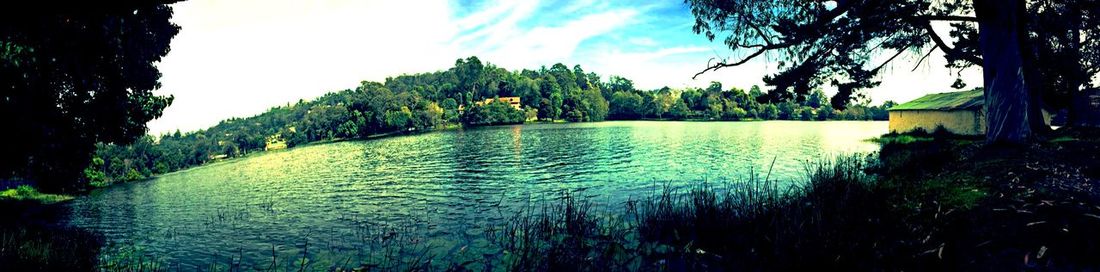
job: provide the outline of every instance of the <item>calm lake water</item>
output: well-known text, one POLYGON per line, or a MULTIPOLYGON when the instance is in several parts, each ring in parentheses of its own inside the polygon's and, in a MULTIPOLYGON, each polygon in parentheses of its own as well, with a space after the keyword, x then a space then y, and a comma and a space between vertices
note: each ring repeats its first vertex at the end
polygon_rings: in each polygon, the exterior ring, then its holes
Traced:
POLYGON ((308 245, 309 260, 357 260, 379 253, 378 236, 402 232, 401 243, 422 245, 438 255, 455 253, 464 247, 485 248, 484 227, 504 220, 512 207, 548 203, 567 190, 584 196, 611 211, 628 199, 652 195, 666 185, 681 188, 708 182, 744 180, 751 168, 762 175, 772 166, 772 179, 796 183, 804 177, 806 161, 877 150, 877 144, 863 141, 887 132, 887 122, 807 122, 785 121, 751 122, 649 122, 639 121, 502 126, 427 133, 418 135, 314 145, 233 160, 163 175, 150 181, 124 184, 92 192, 68 204, 73 214, 66 223, 104 235, 110 251, 138 250, 186 268, 204 268, 214 261, 225 264, 230 257, 243 263, 245 268, 269 268, 274 250, 281 267, 301 256, 308 245))

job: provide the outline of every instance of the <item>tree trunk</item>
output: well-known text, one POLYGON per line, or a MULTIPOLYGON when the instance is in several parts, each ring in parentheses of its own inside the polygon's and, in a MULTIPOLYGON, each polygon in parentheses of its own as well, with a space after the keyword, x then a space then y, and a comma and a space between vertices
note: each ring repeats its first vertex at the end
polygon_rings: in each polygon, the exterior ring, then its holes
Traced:
POLYGON ((1029 93, 1028 100, 1030 104, 1027 108, 1029 118, 1028 122, 1034 136, 1035 135, 1042 135, 1050 132, 1051 128, 1046 122, 1042 109, 1046 105, 1043 94, 1045 86, 1049 86, 1045 81, 1053 79, 1044 78, 1041 73, 1038 64, 1038 52, 1035 46, 1047 46, 1045 43, 1033 38, 1029 34, 1029 19, 1032 18, 1028 13, 1025 1, 1016 2, 1020 7, 1012 12, 1016 12, 1016 25, 1019 48, 1022 54, 1024 77, 1026 83, 1026 87, 1029 93))
POLYGON ((1024 143, 1032 139, 1034 132, 1032 128, 1034 120, 1042 121, 1041 113, 1037 116, 1038 108, 1032 97, 1025 74, 1022 46, 1027 38, 1020 36, 1023 23, 1022 13, 1026 3, 1022 0, 975 0, 974 4, 979 23, 979 41, 983 59, 986 118, 987 123, 986 140, 990 143, 1024 143))
MULTIPOLYGON (((1081 92, 1080 88, 1087 85, 1089 80, 1089 74, 1083 70, 1086 69, 1080 64, 1074 68, 1073 74, 1069 76, 1069 87, 1074 88, 1069 90, 1067 99, 1069 102, 1066 107, 1066 126, 1077 126, 1086 125, 1081 118, 1087 114, 1086 108, 1078 107, 1076 101, 1081 98, 1081 92)), ((1081 48, 1081 25, 1085 20, 1082 16, 1082 10, 1075 8, 1068 8, 1066 18, 1071 21, 1068 25, 1067 49, 1078 62, 1083 59, 1081 48)))

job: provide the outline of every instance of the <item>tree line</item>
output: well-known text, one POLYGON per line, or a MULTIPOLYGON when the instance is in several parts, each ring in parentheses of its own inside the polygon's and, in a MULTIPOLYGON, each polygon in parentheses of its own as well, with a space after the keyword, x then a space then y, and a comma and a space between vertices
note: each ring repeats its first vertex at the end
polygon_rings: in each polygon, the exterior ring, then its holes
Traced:
POLYGON ((895 103, 889 101, 881 106, 854 105, 842 110, 833 109, 820 89, 803 101, 764 103, 760 98, 764 95, 756 85, 748 91, 735 88, 725 89, 716 81, 706 88, 639 90, 626 78, 611 75, 605 82, 597 73, 585 72, 578 64, 571 69, 560 63, 534 70, 509 71, 473 57, 459 60, 448 70, 387 78, 383 83, 363 81, 357 88, 330 93, 313 100, 278 106, 253 117, 227 119, 208 129, 183 133, 178 131, 156 137, 147 135, 128 145, 98 143, 91 163, 84 171, 85 182, 97 186, 123 181, 137 180, 202 164, 222 158, 237 157, 264 150, 270 144, 291 147, 319 141, 362 138, 374 135, 422 131, 454 125, 473 126, 523 123, 528 120, 564 120, 572 122, 649 119, 698 120, 887 120, 886 109, 895 103), (520 97, 520 110, 493 98, 520 97))

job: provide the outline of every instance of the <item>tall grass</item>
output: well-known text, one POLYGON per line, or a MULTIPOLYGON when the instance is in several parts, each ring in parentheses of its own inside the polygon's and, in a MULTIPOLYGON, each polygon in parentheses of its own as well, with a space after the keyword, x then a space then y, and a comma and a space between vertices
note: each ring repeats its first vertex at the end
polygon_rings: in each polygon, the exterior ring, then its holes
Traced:
MULTIPOLYGON (((558 201, 542 206, 528 206, 512 213, 503 224, 488 227, 484 235, 490 242, 490 249, 460 250, 457 254, 473 252, 481 256, 437 256, 429 254, 430 245, 421 246, 422 254, 406 254, 417 250, 392 248, 412 245, 380 245, 374 256, 361 260, 349 260, 322 265, 311 258, 308 247, 297 257, 280 256, 273 250, 270 266, 251 266, 234 263, 231 253, 226 262, 214 260, 207 269, 214 271, 237 271, 243 268, 271 271, 336 271, 357 270, 380 271, 632 271, 805 270, 835 267, 877 269, 880 260, 894 254, 892 245, 878 244, 885 236, 883 225, 895 226, 898 219, 890 217, 883 198, 872 193, 877 179, 865 172, 865 158, 853 156, 808 165, 806 183, 795 186, 781 186, 770 174, 754 175, 739 182, 705 183, 684 191, 666 187, 658 193, 628 201, 619 211, 598 211, 589 199, 570 193, 563 193, 558 201), (863 256, 871 259, 846 259, 850 256, 863 256)), ((101 271, 161 271, 178 269, 140 251, 110 251, 91 265, 101 271)), ((385 231, 379 241, 404 241, 389 236, 399 234, 395 231, 385 231)), ((5 248, 18 248, 5 244, 5 248)))
POLYGON ((871 191, 875 179, 864 172, 864 159, 853 155, 820 162, 808 167, 808 179, 805 184, 785 187, 766 177, 762 179, 755 175, 743 182, 726 184, 723 191, 713 185, 703 185, 678 196, 676 192, 667 190, 659 197, 633 205, 632 210, 641 241, 665 245, 675 250, 652 256, 676 269, 699 270, 713 270, 721 268, 812 269, 834 266, 850 267, 850 260, 843 260, 839 257, 867 249, 860 244, 860 240, 873 240, 877 216, 883 214, 875 207, 851 208, 880 202, 871 191))
POLYGON ((568 194, 558 203, 543 208, 541 213, 524 212, 518 215, 501 229, 491 234, 505 251, 504 265, 511 271, 622 271, 655 270, 691 271, 816 269, 834 267, 873 267, 877 260, 847 260, 845 256, 883 256, 890 247, 863 242, 880 241, 884 234, 878 227, 893 218, 884 218, 883 199, 872 193, 876 178, 864 172, 866 162, 863 157, 851 156, 816 163, 807 167, 807 183, 796 186, 782 186, 768 175, 753 175, 744 181, 718 184, 702 184, 685 192, 666 187, 659 194, 628 201, 624 211, 615 216, 600 216, 592 213, 590 203, 568 194))
POLYGON ((17 271, 87 271, 92 270, 96 267, 100 241, 92 234, 72 229, 48 230, 37 227, 21 227, 2 225, 0 229, 0 270, 17 271))
POLYGON ((564 193, 559 201, 553 204, 540 207, 527 207, 516 213, 502 226, 489 228, 485 235, 502 250, 501 255, 486 259, 487 268, 499 267, 511 271, 593 271, 623 269, 630 267, 635 258, 628 254, 633 247, 628 236, 629 230, 619 218, 594 212, 590 201, 580 199, 571 193, 564 193))

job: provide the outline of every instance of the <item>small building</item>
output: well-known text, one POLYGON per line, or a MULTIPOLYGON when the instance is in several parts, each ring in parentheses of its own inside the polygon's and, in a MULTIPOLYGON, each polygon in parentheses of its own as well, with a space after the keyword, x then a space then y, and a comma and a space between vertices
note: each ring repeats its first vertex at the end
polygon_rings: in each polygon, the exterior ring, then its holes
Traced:
POLYGON ((909 102, 895 106, 889 109, 889 128, 890 132, 904 133, 919 129, 929 132, 933 132, 941 126, 948 131, 960 135, 984 135, 986 126, 986 120, 984 112, 984 95, 981 89, 969 91, 930 94, 909 102))
MULTIPOLYGON (((498 100, 507 103, 517 110, 521 110, 520 98, 518 97, 500 97, 496 99, 498 100)), ((474 103, 479 106, 486 104, 491 103, 492 103, 494 99, 490 98, 491 99, 486 99, 482 101, 478 101, 474 103)))
POLYGON ((286 149, 288 146, 287 142, 283 138, 282 140, 281 134, 277 134, 270 136, 266 137, 265 142, 265 146, 264 150, 266 151, 286 149))
MULTIPOLYGON (((889 131, 902 133, 920 129, 933 133, 940 126, 952 133, 962 135, 984 135, 986 130, 986 121, 984 105, 984 93, 982 88, 968 91, 930 94, 909 102, 888 109, 889 113, 889 131)), ((1047 108, 1042 107, 1041 112, 1044 124, 1050 125, 1053 115, 1047 108)))

